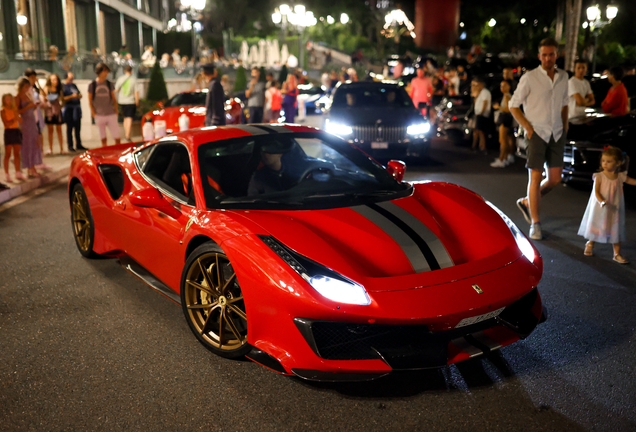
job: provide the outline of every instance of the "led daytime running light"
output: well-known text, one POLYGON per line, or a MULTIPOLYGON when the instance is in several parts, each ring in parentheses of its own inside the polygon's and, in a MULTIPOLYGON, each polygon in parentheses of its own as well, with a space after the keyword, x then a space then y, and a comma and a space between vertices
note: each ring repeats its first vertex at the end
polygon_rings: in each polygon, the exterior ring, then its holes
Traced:
POLYGON ((526 258, 532 263, 533 263, 536 257, 534 249, 529 240, 521 232, 511 219, 493 204, 489 201, 485 201, 492 209, 496 211, 506 224, 514 237, 516 242, 519 249, 526 258))

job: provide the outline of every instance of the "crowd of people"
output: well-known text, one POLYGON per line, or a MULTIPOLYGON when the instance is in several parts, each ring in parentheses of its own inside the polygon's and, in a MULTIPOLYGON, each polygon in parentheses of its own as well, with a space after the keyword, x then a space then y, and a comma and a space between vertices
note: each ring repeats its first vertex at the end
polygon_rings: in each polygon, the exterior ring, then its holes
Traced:
MULTIPOLYGON (((63 80, 56 74, 49 74, 43 87, 39 84, 37 73, 29 67, 18 80, 16 94, 7 93, 2 96, 1 116, 4 127, 4 143, 5 149, 3 161, 5 183, 19 182, 38 177, 51 167, 43 163, 43 156, 56 153, 54 143, 56 136, 59 147, 59 154, 67 154, 86 150, 81 141, 82 94, 75 83, 73 72, 66 72, 63 80), (48 131, 48 147, 44 145, 43 133, 46 127, 48 131), (66 150, 62 129, 66 124, 66 150), (13 179, 10 172, 11 159, 15 171, 13 179)), ((106 128, 108 128, 116 144, 120 142, 118 119, 119 105, 123 113, 125 138, 130 142, 132 121, 139 102, 136 79, 130 65, 124 66, 124 74, 113 84, 107 79, 110 69, 105 63, 98 63, 95 69, 96 77, 88 86, 88 98, 91 114, 98 128, 101 142, 104 147, 107 143, 106 128)))
MULTIPOLYGON (((525 132, 527 165, 529 175, 526 195, 517 200, 517 205, 530 226, 529 237, 534 240, 542 240, 542 235, 540 210, 542 198, 560 183, 564 160, 564 151, 570 118, 585 115, 587 107, 597 104, 590 84, 585 78, 587 71, 587 61, 581 58, 575 62, 574 75, 570 78, 567 72, 556 67, 558 44, 554 39, 546 38, 539 45, 539 66, 528 71, 517 81, 505 68, 498 89, 502 99, 493 102, 491 91, 485 87, 484 81, 479 75, 471 78, 471 95, 474 99, 473 149, 485 151, 485 134, 492 119, 490 113, 495 110, 494 122, 499 130, 500 154, 490 166, 503 167, 513 161, 514 141, 511 133, 514 122, 521 126, 525 132)), ((594 186, 578 231, 587 241, 584 248, 584 255, 591 256, 596 243, 611 243, 613 247, 613 260, 620 264, 628 264, 628 259, 621 255, 621 242, 625 242, 625 205, 623 193, 623 184, 636 185, 636 180, 627 175, 628 158, 619 148, 607 145, 601 155, 599 171, 593 176, 594 186)), ((628 114, 629 102, 627 91, 622 82, 624 71, 622 67, 613 67, 606 72, 611 87, 601 105, 603 111, 613 117, 628 114)), ((428 93, 433 94, 432 85, 428 83, 428 93)))
MULTIPOLYGON (((554 39, 546 38, 539 45, 539 66, 529 70, 519 78, 512 67, 505 67, 499 79, 490 80, 490 89, 482 75, 469 76, 461 64, 438 69, 430 59, 420 63, 407 88, 415 106, 422 109, 422 113, 435 123, 435 111, 428 108, 437 105, 445 97, 459 95, 470 81, 469 93, 472 103, 468 125, 472 132, 473 139, 471 149, 487 154, 486 143, 488 135, 498 136, 500 151, 490 167, 502 168, 514 163, 515 143, 513 132, 518 124, 525 130, 528 177, 527 195, 517 200, 517 205, 530 226, 529 237, 535 240, 542 240, 540 209, 541 199, 561 181, 565 143, 570 119, 586 115, 586 108, 596 105, 596 100, 589 81, 585 79, 588 69, 586 59, 576 59, 573 77, 557 66, 558 44, 554 39)), ((590 256, 596 243, 612 243, 615 261, 623 265, 629 261, 620 254, 620 243, 625 240, 625 214, 623 192, 623 184, 636 185, 636 181, 625 174, 629 159, 619 148, 609 146, 601 156, 599 172, 594 175, 594 187, 578 233, 588 240, 584 249, 585 255, 590 256)), ((604 71, 611 86, 601 105, 602 112, 612 116, 622 116, 629 112, 629 100, 627 91, 622 81, 626 70, 617 66, 604 71)), ((401 59, 392 70, 394 79, 400 79, 405 72, 405 63, 401 59)), ((467 64, 475 64, 481 53, 474 47, 468 55, 467 64)), ((453 47, 448 56, 454 59, 459 58, 459 50, 453 47)))
MULTIPOLYGON (((261 77, 261 68, 253 67, 250 73, 251 78, 245 91, 246 105, 248 109, 247 123, 277 123, 281 117, 281 111, 285 112, 285 121, 292 124, 295 119, 299 91, 298 84, 304 82, 302 71, 288 74, 282 83, 275 79, 272 72, 266 72, 265 76, 261 77)), ((201 66, 202 71, 199 77, 195 78, 195 84, 199 89, 208 88, 206 99, 206 125, 225 125, 224 103, 229 93, 228 84, 227 75, 219 77, 218 70, 212 63, 201 66)))

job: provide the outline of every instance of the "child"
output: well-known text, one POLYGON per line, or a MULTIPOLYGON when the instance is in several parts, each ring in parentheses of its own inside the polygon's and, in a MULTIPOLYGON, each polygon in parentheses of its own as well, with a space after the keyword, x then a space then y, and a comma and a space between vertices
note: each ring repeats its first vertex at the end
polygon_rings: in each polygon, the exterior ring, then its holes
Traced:
POLYGON ((268 97, 270 101, 270 106, 268 122, 272 123, 277 123, 280 116, 280 111, 282 107, 282 96, 281 92, 279 88, 280 86, 276 80, 272 80, 271 86, 266 92, 266 97, 268 97))
POLYGON ((626 157, 618 147, 607 146, 601 156, 601 171, 594 174, 594 187, 579 229, 578 234, 589 240, 585 246, 584 255, 589 256, 593 255, 594 242, 613 243, 614 255, 613 260, 621 264, 626 264, 630 262, 620 254, 620 242, 625 240, 625 208, 623 192, 623 183, 636 185, 636 180, 627 176, 625 169, 627 164, 626 157))
POLYGON ((21 118, 18 113, 15 105, 15 101, 12 95, 7 93, 2 96, 2 108, 0 113, 4 126, 4 137, 5 149, 4 166, 6 181, 10 183, 12 180, 9 173, 9 162, 12 152, 14 159, 15 176, 17 180, 26 180, 21 171, 20 151, 22 142, 22 134, 19 126, 21 122, 21 118))

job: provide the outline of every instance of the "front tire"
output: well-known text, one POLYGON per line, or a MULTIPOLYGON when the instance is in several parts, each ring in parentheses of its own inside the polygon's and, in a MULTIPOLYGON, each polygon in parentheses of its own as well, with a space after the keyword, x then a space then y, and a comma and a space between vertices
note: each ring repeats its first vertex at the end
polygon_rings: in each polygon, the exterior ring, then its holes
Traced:
POLYGON ((181 280, 181 300, 183 312, 190 328, 200 342, 211 351, 219 356, 232 359, 242 357, 250 351, 251 347, 247 342, 247 315, 242 292, 230 261, 221 248, 213 242, 208 242, 195 249, 188 258, 183 269, 181 280))
POLYGON ((95 258, 99 256, 93 250, 95 234, 95 229, 91 211, 85 191, 81 184, 77 182, 72 189, 70 201, 71 201, 72 221, 75 243, 80 253, 87 258, 95 258))

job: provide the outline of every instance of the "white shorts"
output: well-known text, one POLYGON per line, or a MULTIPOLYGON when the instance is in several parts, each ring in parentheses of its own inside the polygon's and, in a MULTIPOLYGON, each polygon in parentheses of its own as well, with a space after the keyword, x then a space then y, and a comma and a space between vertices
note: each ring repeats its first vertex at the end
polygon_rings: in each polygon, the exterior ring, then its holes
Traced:
POLYGON ((120 135, 118 122, 118 118, 117 114, 112 114, 105 116, 97 115, 94 117, 99 131, 100 139, 103 140, 107 138, 106 131, 107 125, 110 132, 113 139, 119 139, 120 135))

